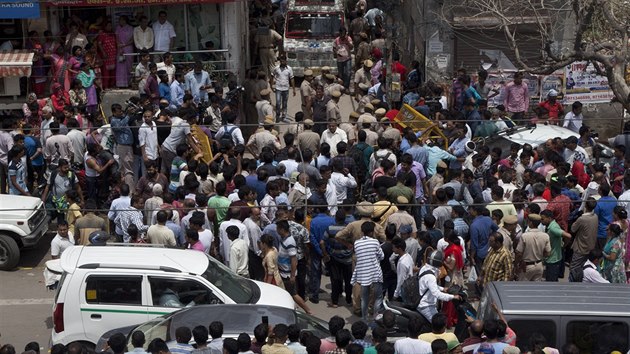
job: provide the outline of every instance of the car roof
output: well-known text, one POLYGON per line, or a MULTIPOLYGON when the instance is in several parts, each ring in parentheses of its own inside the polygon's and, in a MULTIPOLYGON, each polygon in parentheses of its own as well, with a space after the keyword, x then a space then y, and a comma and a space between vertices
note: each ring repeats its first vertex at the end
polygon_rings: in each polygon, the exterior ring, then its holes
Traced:
POLYGON ((630 285, 624 284, 598 284, 573 282, 569 283, 539 282, 491 282, 492 289, 498 295, 497 304, 505 315, 516 314, 544 314, 567 315, 615 316, 630 317, 630 285))
POLYGON ((209 261, 205 253, 188 250, 152 247, 134 246, 74 246, 63 252, 61 259, 61 265, 64 271, 72 273, 78 268, 108 268, 137 269, 158 270, 177 273, 181 272, 197 274, 201 274, 207 269, 209 261))
POLYGON ((579 135, 571 130, 557 125, 536 124, 536 128, 530 127, 519 127, 513 132, 508 132, 500 135, 513 142, 515 142, 521 145, 526 144, 530 144, 534 148, 539 145, 546 142, 546 140, 558 137, 565 139, 571 136, 579 137, 579 135))

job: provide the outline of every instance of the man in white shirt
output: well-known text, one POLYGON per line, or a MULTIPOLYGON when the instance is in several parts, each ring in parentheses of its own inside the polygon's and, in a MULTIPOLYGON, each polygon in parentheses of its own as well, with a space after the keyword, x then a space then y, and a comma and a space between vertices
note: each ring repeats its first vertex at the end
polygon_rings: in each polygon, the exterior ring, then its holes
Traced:
POLYGON ((204 228, 205 220, 203 216, 199 217, 196 215, 194 215, 190 218, 189 223, 190 229, 198 232, 199 236, 199 240, 202 244, 204 248, 204 253, 212 255, 216 255, 214 244, 214 237, 211 230, 204 228))
POLYGON ((572 105, 572 110, 565 115, 564 120, 563 127, 567 128, 571 130, 576 133, 578 133, 583 124, 582 103, 576 100, 572 105))
POLYGON ((290 178, 293 172, 296 172, 299 164, 296 160, 297 155, 298 151, 293 147, 289 147, 287 151, 287 159, 279 162, 279 164, 281 164, 285 166, 285 170, 284 177, 289 178, 290 178))
POLYGON ((563 155, 566 162, 572 165, 575 160, 579 161, 583 163, 586 167, 590 168, 591 161, 589 155, 584 148, 578 145, 578 139, 574 136, 569 136, 565 141, 565 149, 563 155))
POLYGON ((153 113, 149 108, 143 112, 143 122, 138 131, 138 138, 144 163, 151 161, 156 161, 159 157, 159 147, 157 137, 157 128, 155 123, 153 120, 153 113))
POLYGON ((86 146, 86 136, 84 132, 79 129, 79 125, 77 120, 73 118, 69 118, 67 122, 68 129, 70 129, 67 135, 72 145, 73 153, 73 162, 82 165, 84 161, 84 154, 86 146))
MULTIPOLYGON (((406 253, 406 243, 401 237, 397 237, 392 240, 393 251, 398 257, 398 262, 396 265, 397 283, 396 288, 394 292, 394 298, 401 297, 401 288, 406 279, 413 275, 414 262, 410 254, 406 253)), ((390 262, 393 262, 394 258, 390 258, 390 262)))
POLYGON ((347 197, 347 192, 349 188, 357 188, 357 183, 354 177, 349 173, 348 169, 343 167, 343 161, 336 159, 333 162, 333 172, 330 179, 335 188, 336 195, 338 204, 342 204, 347 197))
POLYGON ((158 21, 153 23, 152 27, 154 35, 154 51, 161 52, 166 52, 170 50, 173 46, 174 39, 176 36, 173 25, 167 21, 167 15, 166 11, 160 11, 158 17, 158 21))
POLYGON ((216 133, 215 138, 216 141, 220 141, 224 135, 228 135, 231 139, 234 146, 239 145, 244 145, 245 141, 243 136, 242 131, 235 123, 237 115, 230 112, 224 114, 227 124, 220 127, 216 133))
POLYGON ((454 299, 461 299, 459 295, 453 295, 443 292, 443 288, 437 285, 437 275, 443 263, 443 253, 439 251, 434 251, 428 256, 427 263, 419 270, 419 293, 423 295, 417 309, 420 314, 424 316, 427 321, 431 322, 433 316, 437 313, 437 309, 436 305, 438 300, 445 301, 450 301, 454 299))
POLYGON ((422 332, 424 323, 422 319, 418 317, 413 317, 409 320, 407 329, 408 331, 408 337, 406 338, 397 340, 394 345, 395 353, 400 354, 427 354, 432 353, 431 344, 423 340, 417 339, 422 332))
POLYGON ((73 47, 78 46, 83 50, 88 43, 87 37, 79 32, 79 28, 78 24, 74 22, 70 24, 70 31, 66 36, 66 40, 65 44, 67 48, 71 50, 73 47))
POLYGON ((57 226, 57 233, 51 242, 51 255, 52 259, 56 259, 60 258, 63 252, 67 249, 75 244, 75 242, 72 233, 70 233, 68 229, 68 224, 64 221, 60 221, 57 226))
POLYGON ((201 61, 196 61, 194 65, 194 69, 185 75, 184 86, 186 92, 192 94, 194 103, 208 102, 208 93, 206 90, 212 87, 212 83, 209 76, 208 72, 204 70, 201 61))
POLYGON ((240 230, 238 226, 232 225, 226 228, 227 237, 230 241, 229 245, 230 249, 229 266, 232 271, 241 276, 245 277, 249 277, 248 264, 248 243, 239 237, 240 230))
POLYGON ((249 238, 249 252, 248 256, 249 266, 250 278, 256 280, 262 280, 265 275, 262 266, 261 249, 260 251, 259 244, 262 234, 262 230, 260 226, 260 216, 261 212, 259 207, 252 207, 250 216, 243 221, 243 223, 246 227, 249 238))
POLYGON ((159 63, 157 63, 157 69, 166 71, 166 72, 168 76, 168 83, 169 85, 173 82, 176 70, 176 68, 173 62, 173 55, 169 52, 167 52, 162 55, 162 59, 163 61, 159 63))
POLYGON ((604 278, 598 270, 596 264, 599 264, 602 257, 602 251, 595 249, 590 251, 588 258, 584 265, 582 266, 583 272, 583 277, 582 282, 587 283, 609 283, 609 281, 604 278))
POLYGON ((293 90, 293 96, 296 96, 296 89, 295 87, 293 71, 291 67, 287 65, 287 60, 286 55, 281 55, 279 59, 280 64, 274 68, 271 74, 271 84, 275 91, 276 95, 276 119, 278 120, 287 118, 287 108, 290 86, 293 90))
POLYGON ((148 18, 144 15, 140 17, 140 25, 134 28, 133 35, 134 39, 134 43, 137 49, 140 50, 144 49, 149 50, 153 49, 154 41, 154 33, 152 28, 148 26, 148 18))
POLYGON ((240 207, 236 207, 230 207, 226 215, 226 220, 222 222, 219 228, 219 241, 220 245, 219 252, 224 260, 224 264, 229 265, 230 263, 231 251, 231 242, 227 230, 231 226, 238 228, 238 237, 244 241, 247 249, 249 248, 249 236, 247 228, 240 220, 240 207))
POLYGON ((328 119, 328 129, 323 132, 320 141, 320 145, 325 142, 330 145, 331 157, 337 156, 337 144, 342 141, 348 143, 347 134, 342 129, 338 129, 338 124, 337 120, 333 119, 328 119))

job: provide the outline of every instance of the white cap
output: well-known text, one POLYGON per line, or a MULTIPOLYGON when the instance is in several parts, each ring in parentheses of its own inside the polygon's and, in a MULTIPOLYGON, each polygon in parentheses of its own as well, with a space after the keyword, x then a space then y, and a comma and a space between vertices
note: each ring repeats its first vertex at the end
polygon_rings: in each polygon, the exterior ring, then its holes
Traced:
POLYGON ((553 97, 557 97, 558 95, 558 91, 557 91, 553 89, 552 89, 548 92, 548 96, 553 97))

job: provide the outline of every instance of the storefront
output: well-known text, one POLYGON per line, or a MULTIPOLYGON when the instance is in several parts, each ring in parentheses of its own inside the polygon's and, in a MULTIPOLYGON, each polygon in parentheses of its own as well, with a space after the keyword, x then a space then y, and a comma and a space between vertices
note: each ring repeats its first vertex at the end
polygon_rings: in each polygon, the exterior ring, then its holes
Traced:
POLYGON ((207 43, 212 42, 214 49, 229 49, 226 68, 242 78, 245 63, 241 63, 241 58, 247 58, 247 46, 243 46, 243 34, 247 34, 247 24, 241 24, 238 19, 247 17, 247 2, 230 0, 187 0, 181 1, 159 0, 54 0, 45 4, 48 27, 55 33, 63 33, 65 27, 74 19, 85 21, 96 27, 105 19, 117 25, 119 16, 124 15, 128 17, 132 26, 138 26, 140 17, 147 16, 150 23, 157 21, 159 11, 166 11, 168 21, 173 25, 176 35, 174 43, 174 50, 186 50, 190 51, 207 49, 207 43))

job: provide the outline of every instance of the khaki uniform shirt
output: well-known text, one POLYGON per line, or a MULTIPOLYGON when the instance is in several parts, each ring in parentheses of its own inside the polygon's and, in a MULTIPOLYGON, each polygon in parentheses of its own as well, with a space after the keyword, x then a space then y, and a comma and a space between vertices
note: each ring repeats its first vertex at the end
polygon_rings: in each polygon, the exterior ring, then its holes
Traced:
POLYGON ((267 100, 260 100, 255 105, 257 110, 258 116, 258 121, 259 123, 264 121, 266 116, 274 116, 273 111, 273 107, 269 101, 267 100))
POLYGON ((337 120, 337 122, 341 122, 341 117, 340 110, 337 103, 333 100, 331 100, 327 103, 326 108, 326 116, 327 120, 332 118, 337 120))
POLYGON ((303 80, 301 86, 300 85, 301 103, 304 108, 306 105, 306 98, 309 97, 313 98, 315 94, 315 91, 307 80, 303 80))
POLYGON ((258 34, 253 38, 256 44, 258 49, 272 49, 278 41, 282 41, 282 37, 279 33, 272 29, 269 29, 269 33, 265 34, 258 34))
POLYGON ((374 97, 370 95, 366 95, 362 96, 358 103, 357 112, 361 114, 363 114, 365 111, 365 107, 369 102, 370 104, 373 98, 374 100, 374 97))
POLYGON ((276 150, 280 150, 281 146, 276 136, 270 132, 260 127, 256 132, 256 133, 250 136, 247 146, 252 146, 259 155, 262 151, 263 147, 268 146, 268 145, 273 146, 276 150))
MULTIPOLYGON (((342 230, 337 233, 336 238, 342 241, 352 244, 363 236, 361 230, 362 224, 366 222, 372 220, 369 218, 364 218, 353 222, 349 224, 342 230)), ((375 226, 375 238, 380 242, 384 242, 385 238, 384 228, 380 225, 376 223, 375 226)))
POLYGON ((365 123, 372 123, 372 125, 376 124, 377 122, 376 118, 371 114, 369 113, 362 113, 357 120, 357 123, 359 127, 362 127, 362 124, 365 123))
POLYGON ((409 214, 408 212, 399 210, 394 213, 390 215, 387 219, 386 225, 389 224, 396 224, 397 235, 400 236, 400 232, 399 231, 401 226, 406 225, 411 225, 414 235, 417 231, 417 226, 414 217, 409 214))
POLYGON ((354 77, 353 82, 358 85, 358 84, 363 83, 367 85, 370 85, 371 80, 371 76, 368 70, 366 73, 366 70, 362 67, 356 71, 354 77))
POLYGON ((336 91, 343 92, 344 90, 344 86, 338 83, 332 83, 330 84, 325 86, 324 89, 324 95, 327 97, 332 97, 332 92, 336 91))
POLYGON ((397 129, 390 126, 382 133, 382 136, 387 139, 392 139, 396 144, 400 144, 401 140, 402 140, 400 131, 397 129))
POLYGON ((310 130, 306 130, 297 136, 297 143, 299 147, 302 151, 308 149, 314 154, 318 151, 319 146, 320 138, 319 134, 310 130))
POLYGON ((520 241, 517 246, 516 251, 521 254, 524 262, 536 262, 541 261, 545 258, 544 253, 549 254, 551 251, 550 239, 547 233, 537 230, 533 230, 523 234, 520 241))
POLYGON ((366 133, 366 143, 371 146, 376 146, 377 144, 378 138, 378 134, 375 132, 369 129, 363 129, 366 133))
POLYGON ((347 137, 348 141, 357 141, 357 131, 354 125, 350 124, 352 123, 340 123, 339 128, 346 132, 347 137))

